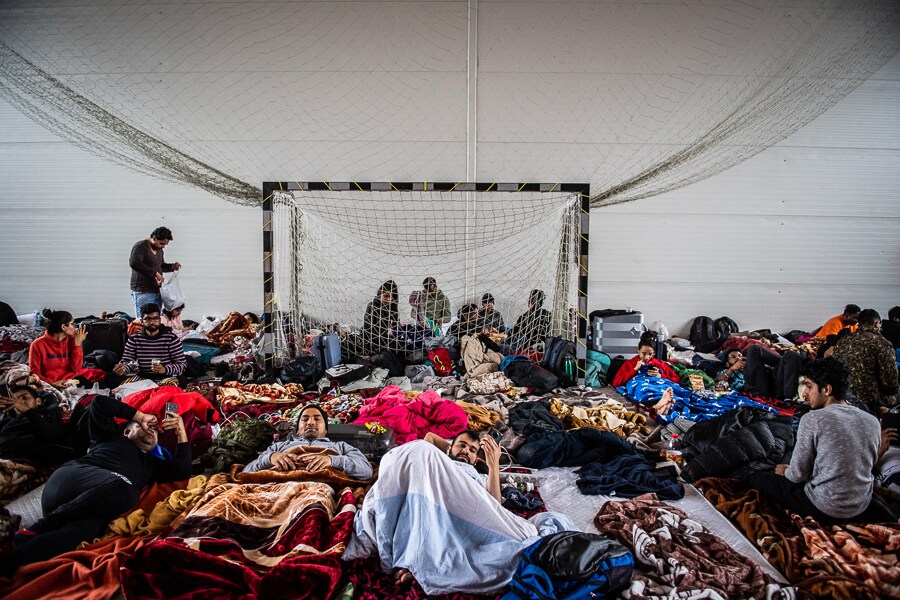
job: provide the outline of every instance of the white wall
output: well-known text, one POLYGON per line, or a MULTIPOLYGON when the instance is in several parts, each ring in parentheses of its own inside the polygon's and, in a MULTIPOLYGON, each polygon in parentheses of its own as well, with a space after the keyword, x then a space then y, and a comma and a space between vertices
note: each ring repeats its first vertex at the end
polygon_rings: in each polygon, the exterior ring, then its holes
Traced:
POLYGON ((715 318, 728 314, 743 328, 813 329, 851 303, 879 310, 884 318, 889 308, 900 304, 900 67, 900 55, 833 108, 783 142, 714 177, 670 193, 592 212, 589 301, 592 308, 631 306, 645 313, 645 321, 664 320, 672 332, 686 333, 693 317, 702 314, 715 318))
MULTIPOLYGON (((897 237, 900 169, 900 56, 831 110, 787 140, 716 177, 658 197, 592 212, 590 308, 631 306, 679 331, 697 314, 730 315, 743 327, 813 328, 850 301, 884 311, 900 301, 900 244, 897 237)), ((130 307, 127 258, 131 245, 158 225, 169 225, 175 236, 166 258, 182 262, 188 316, 261 308, 261 215, 258 209, 233 206, 203 192, 150 178, 104 161, 43 130, 5 103, 0 102, 0 297, 21 313, 49 305, 85 314, 130 307)), ((315 10, 325 10, 334 28, 356 45, 341 44, 332 36, 301 36, 316 63, 280 77, 310 77, 313 82, 301 99, 267 95, 265 102, 294 102, 309 124, 285 147, 283 163, 256 165, 252 149, 269 143, 264 133, 273 123, 260 123, 260 140, 244 140, 247 163, 264 170, 264 179, 319 180, 462 180, 466 178, 466 2, 385 3, 384 15, 371 3, 311 3, 303 9, 313 30, 315 10), (432 50, 413 56, 404 50, 406 35, 432 43, 432 50)), ((615 155, 615 148, 587 143, 603 131, 602 106, 593 106, 583 91, 593 85, 602 99, 603 81, 576 52, 588 46, 561 38, 586 7, 577 3, 557 3, 551 10, 539 3, 514 4, 484 0, 479 3, 479 59, 476 179, 503 181, 587 181, 610 174, 597 172, 598 152, 615 155), (578 110, 600 115, 583 124, 573 121, 578 110), (566 26, 543 28, 548 14, 566 26), (559 115, 540 109, 549 96, 559 115), (546 60, 523 61, 523 56, 544 56, 546 60)))

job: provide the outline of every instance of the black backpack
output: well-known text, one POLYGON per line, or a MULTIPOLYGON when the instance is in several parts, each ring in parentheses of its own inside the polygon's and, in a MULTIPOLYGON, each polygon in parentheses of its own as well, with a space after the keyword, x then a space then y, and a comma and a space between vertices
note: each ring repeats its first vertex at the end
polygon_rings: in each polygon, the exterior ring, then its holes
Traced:
POLYGON ((716 334, 714 321, 709 317, 705 316, 698 316, 693 321, 688 338, 692 345, 696 346, 717 339, 716 334))
POLYGON ((574 342, 558 337, 552 337, 547 340, 542 360, 540 366, 557 376, 561 387, 569 387, 577 384, 577 362, 574 342))
POLYGON ((313 355, 302 355, 296 357, 293 361, 285 365, 281 370, 281 380, 285 383, 298 383, 302 385, 305 390, 311 389, 315 389, 318 381, 321 377, 323 373, 319 359, 313 355))
POLYGON ((606 380, 610 386, 611 385, 617 373, 626 361, 626 359, 622 355, 618 355, 611 359, 609 368, 608 368, 606 376, 606 380))
POLYGON ((715 332, 718 339, 727 338, 733 334, 738 332, 739 328, 734 320, 726 316, 722 316, 714 321, 715 332))
POLYGON ((371 357, 370 362, 374 365, 388 370, 388 377, 400 377, 404 375, 405 368, 405 364, 399 356, 390 350, 384 350, 379 353, 371 357))
POLYGON ((542 395, 551 391, 559 385, 559 381, 556 375, 549 371, 537 365, 524 361, 516 361, 508 364, 504 372, 517 386, 531 388, 536 395, 542 395))

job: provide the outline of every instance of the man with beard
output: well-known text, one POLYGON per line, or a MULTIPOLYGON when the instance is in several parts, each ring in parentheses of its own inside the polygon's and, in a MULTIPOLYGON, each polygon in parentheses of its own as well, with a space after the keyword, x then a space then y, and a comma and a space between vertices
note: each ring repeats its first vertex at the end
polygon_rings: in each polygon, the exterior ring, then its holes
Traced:
POLYGON ((164 281, 162 273, 180 270, 180 263, 166 263, 164 259, 164 249, 173 239, 172 233, 167 227, 157 227, 148 238, 135 243, 131 251, 129 262, 131 269, 131 276, 130 285, 136 316, 140 315, 143 306, 150 303, 161 304, 160 288, 164 281))
POLYGON ((490 494, 498 503, 502 503, 499 474, 500 470, 499 462, 501 453, 499 445, 493 438, 487 435, 480 437, 478 433, 467 430, 448 441, 432 433, 426 434, 425 439, 447 454, 469 476, 482 483, 490 494), (487 474, 483 474, 475 467, 480 464, 486 466, 487 474), (478 455, 482 449, 484 457, 478 455))
POLYGON ((253 472, 269 469, 280 471, 288 471, 299 469, 315 472, 329 467, 342 471, 354 479, 367 480, 373 476, 372 465, 360 450, 345 442, 339 441, 331 441, 327 436, 327 414, 319 405, 309 405, 301 411, 297 421, 296 432, 292 432, 285 440, 275 442, 256 459, 244 468, 243 472, 253 472), (315 453, 293 454, 287 451, 300 446, 321 447, 334 453, 315 453))
POLYGON ((141 315, 144 326, 142 330, 128 338, 123 353, 122 359, 113 369, 116 375, 155 380, 161 384, 178 384, 178 379, 185 371, 187 364, 181 341, 169 328, 161 325, 160 309, 158 305, 151 303, 143 306, 141 315))
POLYGON ((144 487, 153 482, 181 481, 190 477, 191 461, 190 446, 182 419, 175 413, 168 413, 160 425, 156 416, 140 412, 114 398, 98 395, 91 402, 88 413, 91 446, 86 456, 65 463, 51 475, 44 487, 41 498, 43 517, 28 528, 19 531, 15 536, 15 548, 9 555, 0 557, 0 570, 9 574, 19 566, 48 559, 76 548, 80 542, 99 537, 107 527, 108 522, 136 505, 144 487), (158 428, 175 431, 178 445, 173 456, 158 444, 158 428), (123 429, 116 423, 116 418, 130 421, 123 429))

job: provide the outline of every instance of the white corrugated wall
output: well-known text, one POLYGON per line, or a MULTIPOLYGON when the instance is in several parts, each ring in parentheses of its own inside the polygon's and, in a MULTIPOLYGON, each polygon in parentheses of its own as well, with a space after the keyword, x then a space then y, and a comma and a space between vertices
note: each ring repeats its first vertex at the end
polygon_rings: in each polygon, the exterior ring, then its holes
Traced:
MULTIPOLYGON (((681 332, 697 314, 730 315, 743 327, 813 328, 850 301, 882 310, 900 302, 900 242, 897 235, 900 173, 900 56, 839 104, 789 139, 718 176, 660 197, 593 211, 591 234, 590 308, 631 306, 681 332)), ((0 298, 22 313, 49 305, 84 314, 129 307, 127 256, 131 245, 159 224, 169 226, 176 236, 166 256, 182 263, 188 318, 231 310, 261 309, 261 211, 230 205, 206 193, 149 178, 104 161, 41 129, 8 105, 0 102, 0 298)), ((314 127, 297 135, 317 138, 296 147, 309 167, 302 173, 267 172, 266 179, 455 180, 466 179, 466 2, 415 3, 416 19, 441 19, 446 25, 434 55, 409 58, 420 70, 410 73, 402 63, 394 71, 375 60, 371 73, 356 73, 348 86, 312 85, 310 98, 326 122, 345 123, 344 128, 314 127), (379 77, 408 80, 410 97, 374 98, 375 104, 352 102, 356 90, 378 88, 379 77), (431 112, 407 113, 396 104, 414 100, 431 112), (377 101, 389 102, 391 111, 381 111, 377 101)), ((550 64, 523 68, 513 39, 493 45, 511 19, 525 19, 506 2, 480 2, 479 37, 483 57, 479 65, 476 179, 503 181, 581 181, 593 173, 588 129, 554 144, 543 143, 540 132, 556 126, 552 115, 529 113, 527 104, 513 104, 517 114, 535 122, 512 125, 506 119, 516 88, 551 89, 570 107, 583 102, 581 74, 550 64)), ((391 30, 387 19, 378 33, 387 39, 410 34, 407 27, 391 30)), ((345 80, 357 65, 349 64, 337 70, 345 80)), ((530 41, 540 40, 541 27, 527 30, 530 41)))

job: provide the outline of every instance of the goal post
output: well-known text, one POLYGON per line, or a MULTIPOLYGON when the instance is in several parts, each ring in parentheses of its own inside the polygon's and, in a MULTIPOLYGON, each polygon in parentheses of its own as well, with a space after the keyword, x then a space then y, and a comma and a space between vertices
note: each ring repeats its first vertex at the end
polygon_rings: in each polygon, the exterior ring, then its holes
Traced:
POLYGON ((263 182, 263 352, 268 364, 279 365, 293 356, 293 341, 315 329, 341 332, 349 353, 372 354, 381 349, 407 351, 422 344, 422 337, 465 332, 471 318, 504 331, 497 337, 506 353, 541 349, 537 337, 558 336, 575 341, 579 380, 583 378, 586 359, 590 186, 583 183, 364 182, 281 182, 263 182), (484 300, 492 298, 493 313, 484 300))

